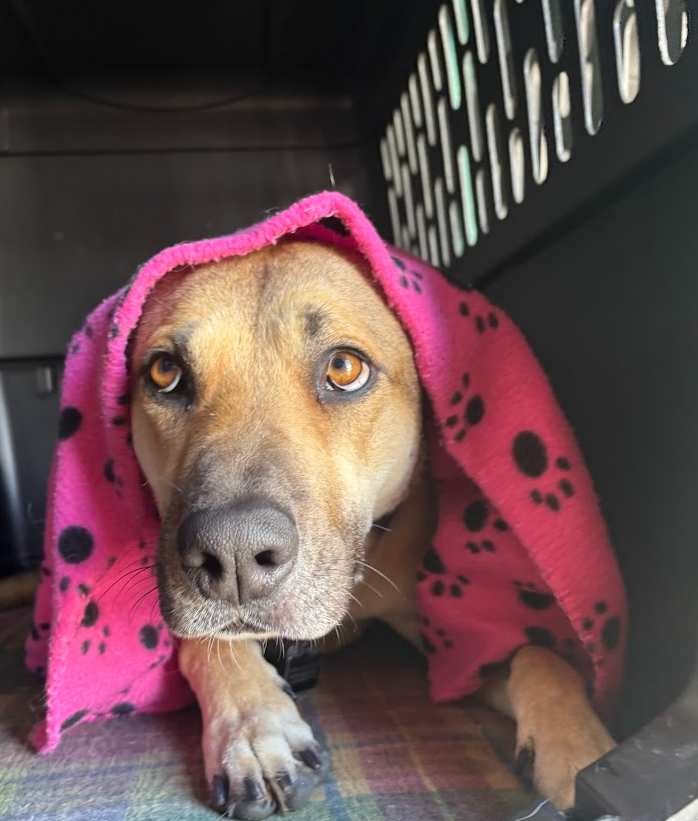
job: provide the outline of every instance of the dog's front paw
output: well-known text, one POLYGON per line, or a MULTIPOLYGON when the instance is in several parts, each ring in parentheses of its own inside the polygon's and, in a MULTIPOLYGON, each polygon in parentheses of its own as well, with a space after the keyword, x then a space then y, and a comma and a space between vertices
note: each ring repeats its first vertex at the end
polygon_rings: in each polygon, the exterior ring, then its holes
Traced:
POLYGON ((585 721, 578 721, 566 711, 553 708, 547 716, 539 715, 530 723, 518 725, 516 754, 520 771, 532 769, 533 782, 537 790, 562 812, 574 808, 576 777, 580 771, 610 751, 615 745, 599 720, 589 711, 585 721))
POLYGON ((313 791, 330 769, 329 755, 317 744, 310 728, 300 715, 294 702, 287 692, 271 681, 256 692, 248 692, 241 698, 204 717, 203 746, 206 772, 214 808, 228 817, 253 821, 267 817, 276 811, 297 810, 308 801, 313 791))

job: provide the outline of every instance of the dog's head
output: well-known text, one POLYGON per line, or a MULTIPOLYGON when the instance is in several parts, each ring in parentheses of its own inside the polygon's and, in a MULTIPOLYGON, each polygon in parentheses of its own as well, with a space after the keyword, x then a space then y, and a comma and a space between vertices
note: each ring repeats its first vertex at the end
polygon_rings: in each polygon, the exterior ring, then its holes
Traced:
POLYGON ((133 397, 131 409, 135 452, 154 496, 163 522, 157 560, 160 602, 167 623, 177 635, 278 635, 291 639, 319 638, 334 628, 345 614, 372 524, 404 500, 420 453, 420 389, 410 344, 401 326, 374 289, 362 258, 315 242, 283 242, 247 256, 206 265, 190 273, 173 272, 161 280, 147 302, 132 345, 133 397))

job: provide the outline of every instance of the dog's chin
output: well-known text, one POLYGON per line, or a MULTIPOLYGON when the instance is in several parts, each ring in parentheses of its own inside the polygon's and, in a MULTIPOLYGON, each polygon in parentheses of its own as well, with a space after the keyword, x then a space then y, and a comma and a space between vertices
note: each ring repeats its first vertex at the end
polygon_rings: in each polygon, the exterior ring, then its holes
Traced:
POLYGON ((305 608, 296 607, 292 599, 280 602, 266 601, 254 602, 244 606, 236 606, 225 602, 208 600, 190 591, 172 591, 165 587, 159 591, 160 606, 163 618, 171 632, 177 637, 187 639, 218 637, 227 640, 279 638, 291 641, 317 640, 325 636, 341 623, 347 611, 350 595, 347 589, 344 606, 337 606, 336 596, 332 610, 319 607, 305 608))

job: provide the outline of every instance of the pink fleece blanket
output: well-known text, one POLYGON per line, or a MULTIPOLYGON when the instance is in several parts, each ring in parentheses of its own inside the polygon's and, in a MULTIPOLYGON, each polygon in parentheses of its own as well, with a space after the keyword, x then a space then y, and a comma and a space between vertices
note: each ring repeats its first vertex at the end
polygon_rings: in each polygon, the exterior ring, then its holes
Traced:
POLYGON ((58 443, 50 479, 43 574, 27 651, 29 668, 47 674, 47 715, 33 735, 40 751, 53 751, 65 730, 80 722, 132 713, 175 710, 191 702, 193 695, 177 669, 177 646, 160 617, 152 568, 160 524, 130 444, 127 345, 150 290, 169 271, 252 252, 289 234, 355 247, 365 256, 386 299, 410 334, 422 383, 432 405, 436 428, 429 432, 433 481, 438 489, 439 525, 415 582, 433 699, 456 699, 477 689, 489 674, 525 642, 549 646, 575 663, 585 676, 602 711, 612 705, 620 684, 626 631, 626 610, 623 587, 584 461, 540 367, 519 331, 503 313, 470 287, 460 291, 427 264, 386 245, 357 205, 334 191, 306 198, 262 223, 227 237, 177 245, 160 253, 143 266, 128 286, 99 305, 71 340, 63 387, 58 443), (339 218, 349 234, 345 238, 317 223, 325 217, 339 218))

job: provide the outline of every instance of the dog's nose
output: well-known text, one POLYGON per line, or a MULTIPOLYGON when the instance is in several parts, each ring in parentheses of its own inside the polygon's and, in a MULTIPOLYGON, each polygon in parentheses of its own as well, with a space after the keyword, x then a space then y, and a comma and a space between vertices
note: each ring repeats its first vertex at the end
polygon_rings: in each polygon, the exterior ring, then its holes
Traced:
POLYGON ((287 515, 277 508, 259 501, 243 501, 193 512, 185 517, 180 526, 177 539, 181 562, 186 574, 206 598, 226 600, 234 604, 243 604, 270 595, 290 570, 297 554, 298 536, 295 525, 287 515))

